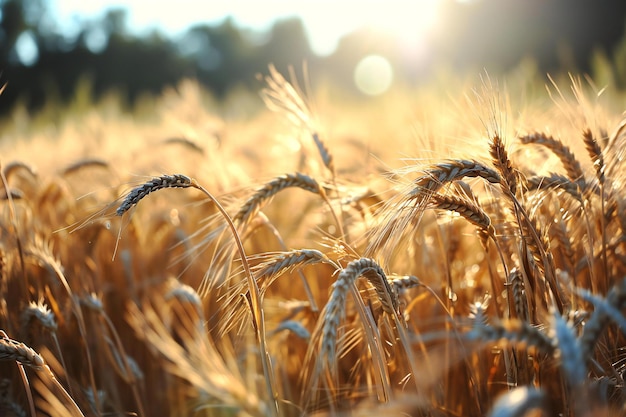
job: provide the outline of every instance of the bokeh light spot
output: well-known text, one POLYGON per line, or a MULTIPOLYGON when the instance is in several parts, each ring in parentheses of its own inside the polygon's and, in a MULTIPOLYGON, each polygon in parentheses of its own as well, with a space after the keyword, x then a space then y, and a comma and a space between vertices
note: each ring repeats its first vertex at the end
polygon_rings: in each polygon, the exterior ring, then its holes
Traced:
POLYGON ((369 55, 364 58, 356 65, 354 73, 354 81, 358 89, 365 94, 374 96, 382 94, 388 90, 393 80, 393 69, 389 61, 385 58, 379 55, 369 55))

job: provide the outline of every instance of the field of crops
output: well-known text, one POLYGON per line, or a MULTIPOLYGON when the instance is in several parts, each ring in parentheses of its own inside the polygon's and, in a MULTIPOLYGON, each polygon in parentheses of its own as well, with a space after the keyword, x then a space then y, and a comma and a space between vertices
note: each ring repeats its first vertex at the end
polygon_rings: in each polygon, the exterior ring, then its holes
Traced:
POLYGON ((239 91, 219 103, 190 80, 128 109, 114 94, 94 102, 83 87, 69 105, 49 105, 35 115, 18 107, 2 123, 0 150, 2 189, 0 231, 0 416, 289 416, 312 415, 459 416, 621 416, 626 414, 626 213, 624 96, 577 77, 527 81, 522 74, 501 81, 484 74, 468 81, 446 78, 422 88, 396 89, 377 99, 353 100, 324 85, 308 89, 270 67, 261 94, 239 91))

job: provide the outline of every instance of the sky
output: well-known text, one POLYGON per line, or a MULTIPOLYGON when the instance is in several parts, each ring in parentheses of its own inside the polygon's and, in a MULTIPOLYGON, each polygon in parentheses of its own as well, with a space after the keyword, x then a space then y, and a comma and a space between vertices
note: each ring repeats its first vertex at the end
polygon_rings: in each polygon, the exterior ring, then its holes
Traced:
POLYGON ((333 52, 339 39, 344 35, 360 27, 367 26, 392 32, 409 44, 422 42, 425 34, 437 24, 437 12, 442 0, 363 0, 359 1, 349 0, 338 1, 320 0, 261 0, 212 0, 202 2, 197 0, 120 0, 98 1, 72 0, 53 0, 53 10, 64 26, 71 28, 75 23, 77 17, 84 18, 102 16, 107 8, 122 7, 128 10, 128 23, 131 31, 140 33, 156 28, 169 35, 175 36, 180 35, 193 23, 218 23, 231 15, 239 26, 260 30, 268 29, 276 19, 294 16, 299 16, 303 20, 313 51, 320 55, 327 55, 333 52))

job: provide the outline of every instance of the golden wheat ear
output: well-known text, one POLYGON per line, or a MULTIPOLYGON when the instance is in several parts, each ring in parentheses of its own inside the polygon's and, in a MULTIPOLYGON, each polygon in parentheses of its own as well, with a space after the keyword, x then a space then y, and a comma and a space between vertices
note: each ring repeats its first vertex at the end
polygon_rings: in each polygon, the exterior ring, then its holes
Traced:
POLYGON ((124 199, 116 211, 117 216, 121 216, 129 210, 133 206, 137 204, 145 197, 149 194, 158 190, 169 188, 187 188, 192 186, 192 179, 182 174, 175 174, 173 175, 164 175, 153 179, 131 190, 124 199))
POLYGON ((10 338, 2 336, 0 339, 0 360, 5 361, 15 361, 21 364, 37 370, 42 369, 45 363, 41 355, 40 355, 33 349, 23 343, 10 338))
POLYGON ((538 132, 525 135, 519 137, 522 144, 533 144, 544 147, 549 150, 557 156, 565 169, 568 177, 571 181, 578 182, 584 181, 584 173, 581 165, 569 147, 565 145, 562 141, 544 133, 538 132))

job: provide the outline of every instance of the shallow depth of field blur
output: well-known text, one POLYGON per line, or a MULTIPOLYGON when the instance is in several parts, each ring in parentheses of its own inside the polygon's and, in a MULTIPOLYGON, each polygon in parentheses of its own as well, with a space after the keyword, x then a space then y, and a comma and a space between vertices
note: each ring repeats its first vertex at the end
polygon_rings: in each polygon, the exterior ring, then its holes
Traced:
MULTIPOLYGON (((199 6, 192 28, 136 27, 140 11, 119 9, 63 21, 41 0, 0 0, 0 180, 0 416, 298 416, 302 415, 531 416, 626 416, 626 195, 624 157, 626 141, 626 13, 621 2, 601 0, 592 8, 583 1, 425 0, 407 3, 304 2, 297 18, 285 16, 286 3, 269 2, 261 15, 281 17, 263 27, 245 27, 255 3, 233 2, 230 19, 199 6)), ((177 23, 176 7, 194 7, 183 0, 169 12, 177 23)))

